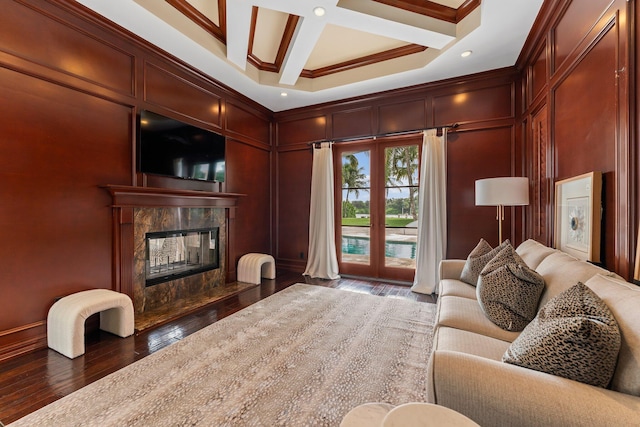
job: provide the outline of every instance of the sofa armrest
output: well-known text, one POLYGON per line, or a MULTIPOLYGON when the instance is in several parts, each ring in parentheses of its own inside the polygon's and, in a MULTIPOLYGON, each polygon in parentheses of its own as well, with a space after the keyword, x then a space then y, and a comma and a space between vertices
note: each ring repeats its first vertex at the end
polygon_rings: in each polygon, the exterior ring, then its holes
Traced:
POLYGON ((441 261, 439 265, 439 280, 448 279, 460 279, 461 274, 465 264, 467 260, 451 259, 447 259, 441 261))
POLYGON ((461 413, 483 426, 576 426, 637 425, 640 412, 640 397, 625 394, 585 384, 548 374, 464 353, 440 350, 432 354, 429 367, 430 387, 429 401, 448 407, 461 413))

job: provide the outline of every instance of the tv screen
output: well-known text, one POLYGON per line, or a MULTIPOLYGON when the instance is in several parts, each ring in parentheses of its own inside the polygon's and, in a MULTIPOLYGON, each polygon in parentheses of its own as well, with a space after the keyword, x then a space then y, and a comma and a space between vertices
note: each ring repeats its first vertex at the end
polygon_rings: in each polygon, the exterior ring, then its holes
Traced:
POLYGON ((225 175, 225 139, 222 135, 170 118, 149 111, 143 110, 140 114, 139 127, 138 172, 190 179, 219 182, 223 182, 225 175))

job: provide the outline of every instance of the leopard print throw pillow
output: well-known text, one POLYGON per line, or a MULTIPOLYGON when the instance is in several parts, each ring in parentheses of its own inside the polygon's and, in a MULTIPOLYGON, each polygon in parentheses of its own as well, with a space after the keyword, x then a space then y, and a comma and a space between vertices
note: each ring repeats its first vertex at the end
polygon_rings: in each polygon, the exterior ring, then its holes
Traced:
POLYGON ((508 246, 502 250, 484 267, 479 277, 476 293, 479 304, 487 317, 495 324, 501 328, 510 331, 521 331, 536 316, 540 297, 544 289, 545 283, 543 278, 536 272, 528 267, 512 247, 508 246))
POLYGON ((473 286, 477 285, 478 278, 480 273, 485 266, 501 249, 510 244, 510 240, 505 240, 502 244, 497 247, 492 249, 490 245, 482 238, 479 243, 470 253, 463 268, 461 275, 460 280, 473 286))
POLYGON ((504 362, 540 371, 592 385, 606 388, 613 376, 621 343, 621 335, 615 318, 607 306, 592 290, 582 283, 578 283, 550 300, 540 311, 536 317, 510 346, 502 358, 504 362))

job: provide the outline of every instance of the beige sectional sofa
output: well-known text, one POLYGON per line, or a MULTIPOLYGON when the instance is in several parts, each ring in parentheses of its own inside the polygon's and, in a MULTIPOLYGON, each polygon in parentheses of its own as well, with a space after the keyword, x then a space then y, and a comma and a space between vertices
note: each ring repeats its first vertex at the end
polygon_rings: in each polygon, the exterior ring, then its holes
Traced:
POLYGON ((621 345, 613 379, 607 389, 590 385, 542 372, 502 362, 502 357, 512 342, 521 333, 502 330, 485 316, 476 298, 476 288, 459 280, 466 260, 444 260, 440 267, 439 297, 433 348, 428 371, 430 380, 429 401, 454 409, 483 426, 640 426, 640 287, 626 282, 618 276, 592 264, 578 260, 563 252, 549 248, 533 240, 528 240, 515 249, 527 266, 544 277, 545 287, 539 303, 539 309, 552 298, 580 281, 584 283, 606 303, 617 321, 621 334, 621 345))

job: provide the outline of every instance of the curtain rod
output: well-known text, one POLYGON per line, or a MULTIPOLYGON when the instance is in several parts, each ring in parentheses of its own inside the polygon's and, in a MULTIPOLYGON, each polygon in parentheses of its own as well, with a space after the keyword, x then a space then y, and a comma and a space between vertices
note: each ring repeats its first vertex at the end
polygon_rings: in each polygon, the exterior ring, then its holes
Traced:
POLYGON ((392 132, 373 135, 365 136, 351 137, 330 139, 326 139, 309 142, 308 141, 307 145, 314 145, 326 142, 336 143, 357 141, 361 140, 374 139, 385 137, 404 135, 409 134, 416 133, 420 133, 426 130, 437 129, 455 129, 460 125, 457 123, 453 123, 455 124, 440 126, 436 126, 425 128, 416 129, 404 131, 392 132))

